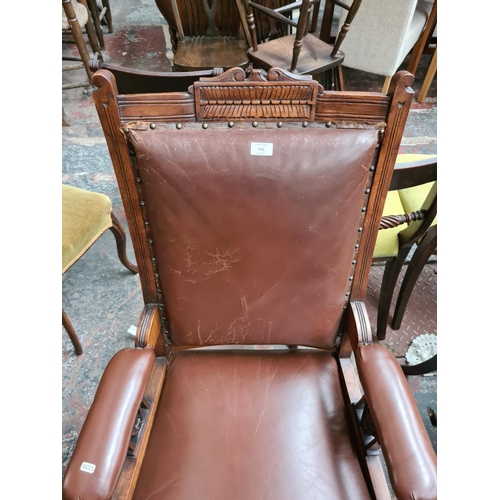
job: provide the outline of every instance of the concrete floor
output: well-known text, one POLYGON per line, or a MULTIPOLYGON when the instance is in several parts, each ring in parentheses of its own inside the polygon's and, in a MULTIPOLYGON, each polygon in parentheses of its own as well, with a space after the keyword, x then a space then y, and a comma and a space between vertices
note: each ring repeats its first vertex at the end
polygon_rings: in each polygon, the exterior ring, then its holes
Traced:
MULTIPOLYGON (((113 235, 108 231, 97 242, 62 278, 62 303, 79 336, 84 352, 82 356, 75 356, 66 332, 62 328, 62 467, 63 473, 77 436, 93 398, 98 381, 108 361, 119 348, 133 346, 133 337, 127 331, 136 324, 142 308, 142 300, 139 278, 123 267, 118 259, 113 235)), ((115 215, 127 228, 120 196, 104 138, 93 106, 90 86, 85 89, 81 88, 63 91, 62 104, 70 125, 62 128, 62 183, 107 194, 111 198, 115 215)), ((105 39, 104 60, 120 65, 142 69, 169 71, 171 69, 166 38, 166 25, 153 0, 124 0, 111 3, 115 32, 109 35, 103 27, 105 39)), ((413 338, 423 332, 436 334, 437 288, 436 261, 426 267, 399 332, 389 332, 386 344, 400 358, 413 338)), ((425 101, 421 103, 413 103, 400 151, 404 153, 437 153, 437 113, 436 82, 434 82, 425 101)), ((409 381, 433 444, 437 450, 436 428, 429 417, 428 407, 437 413, 437 375, 409 377, 409 381)), ((380 90, 384 77, 344 68, 345 87, 350 90, 380 90)), ((372 325, 376 318, 376 305, 383 267, 374 265, 370 280, 367 302, 372 325)), ((424 54, 417 74, 414 88, 417 93, 423 80, 430 57, 424 54)), ((63 72, 63 82, 86 77, 82 72, 63 72)), ((132 247, 128 241, 129 257, 134 260, 132 247)), ((65 46, 62 52, 73 50, 65 46)))

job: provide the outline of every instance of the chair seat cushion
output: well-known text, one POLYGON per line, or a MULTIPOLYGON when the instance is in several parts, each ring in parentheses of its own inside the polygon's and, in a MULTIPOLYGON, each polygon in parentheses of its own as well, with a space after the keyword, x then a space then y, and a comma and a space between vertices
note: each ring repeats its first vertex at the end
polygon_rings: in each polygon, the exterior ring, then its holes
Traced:
MULTIPOLYGON (((345 55, 341 50, 332 59, 331 54, 333 47, 312 35, 308 35, 303 38, 300 52, 295 73, 300 74, 308 74, 313 75, 321 73, 331 68, 342 65, 345 55)), ((266 70, 272 67, 279 67, 290 71, 294 46, 296 35, 292 35, 284 36, 258 45, 258 50, 249 49, 248 54, 253 61, 257 62, 259 66, 266 70)))
POLYGON ((184 39, 178 42, 177 49, 174 56, 174 65, 177 71, 198 70, 218 68, 229 69, 233 67, 243 67, 247 66, 249 61, 246 53, 248 48, 245 40, 233 37, 214 37, 201 36, 184 39))
POLYGON ((71 265, 79 259, 102 234, 106 230, 112 226, 111 213, 111 200, 104 194, 92 192, 66 185, 62 185, 62 273, 64 274, 71 265))
POLYGON ((251 500, 364 499, 369 497, 358 460, 350 442, 336 361, 329 353, 311 349, 289 350, 230 350, 198 349, 174 353, 167 375, 134 496, 139 499, 205 500, 251 500))

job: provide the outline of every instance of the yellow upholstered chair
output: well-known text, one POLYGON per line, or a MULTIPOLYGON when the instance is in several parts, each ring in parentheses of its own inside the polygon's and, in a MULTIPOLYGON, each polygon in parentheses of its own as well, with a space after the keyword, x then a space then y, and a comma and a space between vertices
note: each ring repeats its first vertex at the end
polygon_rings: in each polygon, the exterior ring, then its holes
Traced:
POLYGON ((406 271, 396 304, 391 325, 394 329, 399 329, 409 297, 421 271, 430 256, 437 251, 437 157, 433 155, 398 155, 397 162, 384 208, 381 224, 374 251, 373 261, 386 261, 378 307, 377 324, 377 337, 384 340, 389 319, 389 312, 400 271, 413 247, 417 246, 406 271))
MULTIPOLYGON (((138 272, 137 267, 130 263, 126 255, 126 238, 124 229, 113 213, 111 201, 106 195, 77 188, 62 184, 62 275, 66 272, 100 237, 107 229, 111 230, 116 240, 119 258, 123 265, 134 273, 138 272)), ((73 327, 63 308, 62 313, 62 323, 72 342, 77 355, 82 354, 83 350, 73 327)))

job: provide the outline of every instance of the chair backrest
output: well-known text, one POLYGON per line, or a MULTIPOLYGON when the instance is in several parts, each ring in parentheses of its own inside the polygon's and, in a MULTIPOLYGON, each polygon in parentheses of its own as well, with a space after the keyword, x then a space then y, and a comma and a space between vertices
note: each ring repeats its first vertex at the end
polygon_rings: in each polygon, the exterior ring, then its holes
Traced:
POLYGON ((223 72, 221 68, 215 68, 212 70, 202 70, 187 72, 155 72, 133 69, 110 64, 96 58, 92 58, 90 64, 90 69, 95 72, 100 69, 105 69, 109 71, 114 75, 117 87, 117 93, 122 94, 155 93, 168 92, 181 92, 186 90, 196 81, 203 77, 210 77, 219 75, 223 72))
POLYGON ((175 27, 177 31, 177 38, 181 41, 185 37, 193 37, 206 36, 210 37, 227 36, 243 36, 240 13, 237 2, 233 0, 215 0, 193 1, 186 2, 181 0, 155 0, 156 5, 171 27, 175 27))
POLYGON ((385 216, 381 218, 381 228, 396 227, 405 223, 409 223, 408 227, 402 230, 399 234, 400 245, 418 241, 423 237, 433 223, 437 215, 437 157, 417 159, 403 163, 396 163, 390 187, 391 191, 399 190, 413 202, 418 201, 412 198, 418 197, 419 201, 417 205, 407 209, 413 211, 404 215, 393 214, 397 217, 385 216), (421 200, 419 194, 424 193, 421 200))
MULTIPOLYGON (((247 20, 251 38, 253 51, 257 53, 259 43, 257 39, 257 32, 254 14, 254 9, 263 13, 273 20, 278 21, 283 24, 291 26, 295 29, 295 39, 291 61, 291 67, 287 69, 293 72, 296 68, 302 45, 302 39, 308 34, 310 7, 310 0, 301 0, 299 8, 299 16, 297 22, 282 14, 283 10, 278 11, 259 4, 250 0, 244 0, 247 20)), ((270 23, 271 27, 274 24, 270 23)))
POLYGON ((339 0, 326 0, 325 9, 321 27, 320 38, 324 40, 325 27, 328 33, 327 43, 329 43, 329 36, 331 32, 331 28, 333 19, 333 13, 335 6, 340 6, 343 10, 343 22, 339 26, 339 30, 336 37, 333 51, 331 55, 335 55, 339 50, 349 30, 354 19, 357 14, 363 0, 353 0, 351 4, 349 4, 339 0), (326 19, 326 11, 331 11, 331 19, 326 19))
POLYGON ((326 92, 311 77, 298 77, 275 67, 265 77, 256 69, 245 79, 245 71, 235 67, 218 77, 196 81, 188 93, 118 96, 113 75, 102 69, 93 76, 95 101, 117 177, 140 272, 144 303, 155 310, 169 343, 180 346, 235 344, 297 344, 329 349, 339 345, 347 301, 363 299, 384 201, 414 91, 409 88, 414 78, 406 71, 395 76, 393 94, 326 92))
MULTIPOLYGON (((281 0, 275 0, 279 6, 271 8, 267 3, 249 0, 243 0, 245 4, 246 16, 254 53, 258 51, 258 45, 267 41, 291 34, 295 28, 295 39, 290 70, 295 72, 302 45, 302 39, 308 35, 311 6, 320 0, 301 0, 292 3, 281 0), (292 11, 299 9, 299 15, 296 22, 291 15, 292 11)), ((331 53, 332 59, 336 56, 344 39, 357 12, 362 0, 354 0, 352 7, 338 0, 331 0, 334 4, 339 5, 347 10, 347 16, 344 21, 331 53)))
MULTIPOLYGON (((343 46, 345 57, 344 65, 351 68, 386 76, 392 76, 403 61, 419 37, 425 26, 432 8, 432 0, 386 0, 382 2, 378 0, 363 0, 352 26, 343 46)), ((342 11, 340 17, 339 26, 343 23, 346 13, 342 11)), ((344 0, 350 4, 352 0, 344 0)))
MULTIPOLYGON (((284 36, 292 34, 297 26, 297 21, 295 13, 299 11, 301 4, 301 0, 296 1, 292 0, 256 0, 251 2, 250 8, 256 5, 262 7, 253 9, 253 16, 255 27, 255 33, 258 44, 284 36), (270 10, 285 17, 289 21, 284 21, 282 17, 278 16, 274 17, 270 14, 270 10)), ((318 4, 320 0, 310 0, 310 6, 318 4)))

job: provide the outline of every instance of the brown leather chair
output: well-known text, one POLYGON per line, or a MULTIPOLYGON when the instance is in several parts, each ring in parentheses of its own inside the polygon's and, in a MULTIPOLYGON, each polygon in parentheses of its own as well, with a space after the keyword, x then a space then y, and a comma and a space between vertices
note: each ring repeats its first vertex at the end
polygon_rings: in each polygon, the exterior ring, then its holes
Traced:
POLYGON ((384 203, 413 94, 413 76, 404 71, 395 75, 390 94, 323 91, 317 81, 272 68, 266 76, 256 69, 245 80, 245 70, 234 68, 217 77, 200 79, 185 93, 117 95, 113 74, 105 70, 97 71, 92 81, 98 90, 93 94, 117 177, 138 262, 145 307, 137 325, 136 347, 120 350, 107 365, 63 479, 63 498, 208 499, 356 499, 389 498, 377 448, 382 449, 393 488, 398 499, 436 499, 436 457, 401 367, 391 353, 374 339, 363 300, 384 203))

